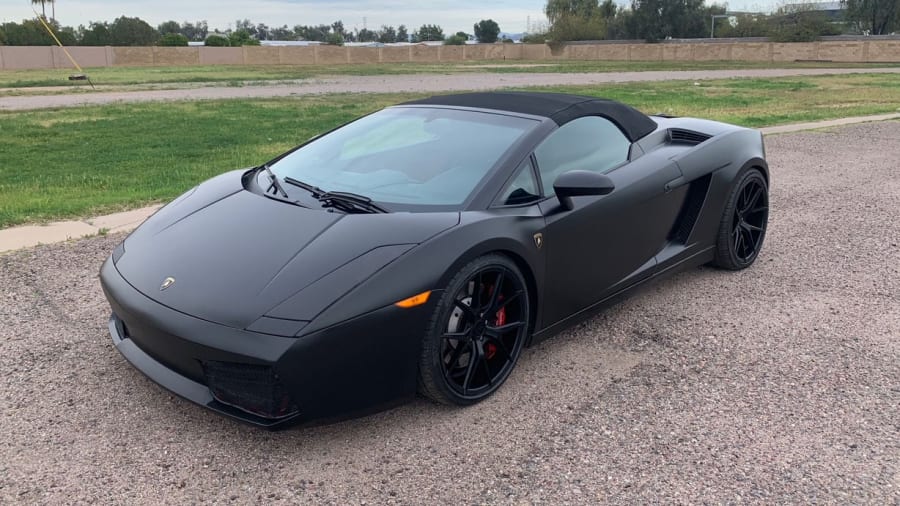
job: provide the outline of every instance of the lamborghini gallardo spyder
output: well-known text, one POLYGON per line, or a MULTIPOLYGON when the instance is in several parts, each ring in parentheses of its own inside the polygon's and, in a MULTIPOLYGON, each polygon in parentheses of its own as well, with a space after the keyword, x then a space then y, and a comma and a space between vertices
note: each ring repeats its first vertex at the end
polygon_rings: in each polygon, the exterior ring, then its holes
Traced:
POLYGON ((709 120, 646 115, 619 102, 572 95, 504 92, 441 96, 395 105, 343 125, 257 167, 224 173, 191 189, 158 211, 119 245, 101 268, 101 282, 112 309, 109 326, 115 346, 130 363, 160 385, 197 404, 255 425, 270 427, 334 420, 378 411, 420 394, 443 404, 468 405, 490 397, 512 373, 522 350, 587 317, 645 283, 675 271, 708 263, 732 271, 751 266, 761 249, 767 226, 769 173, 760 132, 709 120))

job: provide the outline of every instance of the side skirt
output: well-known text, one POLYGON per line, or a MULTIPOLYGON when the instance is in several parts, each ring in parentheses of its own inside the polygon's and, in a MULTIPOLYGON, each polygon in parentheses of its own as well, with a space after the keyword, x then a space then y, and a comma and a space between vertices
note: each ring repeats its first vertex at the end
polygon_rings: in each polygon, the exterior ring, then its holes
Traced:
POLYGON ((611 306, 635 294, 642 288, 647 286, 652 282, 663 279, 673 274, 709 263, 714 257, 714 247, 710 246, 668 266, 641 280, 556 323, 533 334, 525 345, 529 347, 539 343, 570 327, 582 322, 593 316, 601 310, 611 306))

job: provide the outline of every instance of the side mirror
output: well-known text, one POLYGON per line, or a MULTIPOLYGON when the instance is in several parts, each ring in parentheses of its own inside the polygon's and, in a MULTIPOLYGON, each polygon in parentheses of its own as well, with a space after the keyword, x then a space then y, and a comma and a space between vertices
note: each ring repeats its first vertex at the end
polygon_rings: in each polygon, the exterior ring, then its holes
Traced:
POLYGON ((554 183, 554 191, 560 202, 563 207, 569 210, 573 208, 571 197, 578 196, 596 196, 608 194, 614 190, 615 186, 611 178, 604 174, 589 171, 575 170, 561 174, 554 183))

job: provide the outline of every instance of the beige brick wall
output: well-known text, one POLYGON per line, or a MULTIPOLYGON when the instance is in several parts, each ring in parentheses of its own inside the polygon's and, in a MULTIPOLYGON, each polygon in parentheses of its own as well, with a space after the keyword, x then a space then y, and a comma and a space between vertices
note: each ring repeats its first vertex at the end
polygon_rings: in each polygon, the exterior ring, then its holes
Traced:
POLYGON ((310 65, 315 63, 315 47, 308 47, 287 46, 279 48, 279 53, 280 63, 288 65, 310 65))
POLYGON ((439 53, 439 48, 436 46, 421 46, 417 45, 415 46, 411 46, 411 61, 416 62, 421 62, 425 63, 430 62, 435 62, 439 61, 438 57, 439 53))
POLYGON ((154 65, 161 66, 178 66, 197 65, 200 63, 199 52, 200 47, 153 47, 153 51, 154 65))
POLYGON ((569 59, 578 60, 598 60, 600 52, 599 50, 600 46, 598 45, 573 45, 568 47, 563 56, 569 59))
POLYGON ((598 45, 598 54, 597 58, 600 60, 605 60, 624 61, 628 60, 629 46, 628 44, 607 44, 603 45, 598 45))
POLYGON ((145 66, 154 65, 153 51, 153 47, 113 47, 114 60, 116 65, 123 66, 145 66))
MULTIPOLYGON (((106 47, 66 47, 69 53, 82 68, 95 67, 102 67, 111 65, 109 58, 111 51, 108 52, 106 47)), ((58 47, 52 47, 54 68, 73 68, 73 65, 62 49, 58 47)))
POLYGON ((691 61, 693 58, 693 50, 694 44, 689 44, 674 43, 670 44, 662 44, 662 59, 666 61, 691 61))
MULTIPOLYGON (((838 62, 900 62, 900 40, 866 40, 862 41, 823 41, 811 43, 780 43, 758 42, 724 43, 600 44, 575 44, 551 47, 544 44, 492 44, 457 46, 419 46, 370 48, 329 46, 289 47, 260 46, 237 48, 203 47, 73 47, 68 49, 81 67, 122 66, 151 66, 251 64, 255 65, 360 64, 384 62, 441 62, 484 60, 568 60, 653 61, 700 61, 723 60, 787 62, 798 60, 828 60, 838 62)), ((71 64, 59 48, 0 46, 0 70, 70 68, 71 64)))
POLYGON ((465 48, 466 60, 482 60, 486 59, 486 46, 482 45, 466 45, 465 48))
POLYGON ((630 44, 628 48, 628 56, 630 60, 643 61, 658 61, 663 59, 663 44, 630 44))
POLYGON ((277 65, 281 63, 279 53, 280 48, 272 46, 242 46, 243 56, 243 61, 245 64, 266 65, 277 65))
POLYGON ((529 60, 538 60, 545 59, 549 53, 548 47, 544 44, 522 44, 522 59, 529 60))
POLYGON ((745 43, 741 44, 732 44, 731 58, 735 60, 744 61, 770 61, 771 58, 770 49, 771 44, 767 43, 745 43))
POLYGON ((731 47, 735 44, 719 43, 701 43, 695 45, 693 49, 692 58, 695 61, 714 61, 729 60, 731 57, 731 47))
POLYGON ((833 42, 829 41, 818 42, 817 59, 822 60, 829 60, 837 62, 858 62, 864 60, 864 41, 833 42))
POLYGON ((866 41, 867 48, 865 48, 866 56, 866 60, 870 62, 900 62, 900 41, 866 41))
POLYGON ((384 47, 380 48, 381 54, 381 62, 410 62, 410 47, 384 47))
POLYGON ((316 63, 321 64, 346 64, 348 63, 346 47, 322 45, 322 46, 315 46, 316 63))
POLYGON ((5 69, 45 69, 54 68, 53 63, 53 55, 50 47, 20 47, 0 46, 0 50, 3 54, 3 64, 5 69))
POLYGON ((236 47, 199 47, 199 60, 201 65, 216 65, 243 64, 243 53, 242 48, 236 47))
POLYGON ((376 63, 379 61, 379 48, 367 47, 346 47, 349 63, 361 64, 376 63))
POLYGON ((523 52, 524 44, 518 44, 506 43, 502 45, 503 49, 503 59, 508 59, 519 60, 523 59, 524 50, 523 52))
POLYGON ((439 57, 441 62, 450 61, 462 61, 464 57, 465 46, 443 46, 439 47, 440 53, 439 57))
POLYGON ((780 62, 783 61, 812 60, 816 59, 817 50, 816 43, 772 43, 772 61, 780 62))

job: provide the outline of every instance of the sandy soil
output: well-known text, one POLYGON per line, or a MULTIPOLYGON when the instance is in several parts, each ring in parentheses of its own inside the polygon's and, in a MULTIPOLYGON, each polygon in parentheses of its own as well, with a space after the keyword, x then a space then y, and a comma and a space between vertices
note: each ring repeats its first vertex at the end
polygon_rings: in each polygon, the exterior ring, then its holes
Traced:
POLYGON ((101 237, 0 255, 0 500, 0 504, 159 503, 504 504, 790 503, 897 504, 900 499, 900 177, 900 121, 848 126, 835 131, 774 136, 767 139, 773 180, 771 228, 762 255, 752 268, 735 274, 706 268, 679 274, 525 353, 507 384, 490 400, 466 409, 439 407, 423 400, 378 415, 324 427, 270 433, 239 425, 172 396, 131 368, 113 347, 106 328, 108 309, 97 282, 98 267, 122 236, 101 237))
POLYGON ((453 91, 484 90, 531 86, 574 85, 673 80, 696 80, 741 77, 773 77, 867 73, 900 73, 900 67, 888 68, 753 69, 585 73, 496 73, 347 76, 304 80, 292 85, 283 84, 236 87, 209 87, 132 91, 103 91, 92 93, 10 96, 0 96, 0 110, 22 110, 67 107, 125 102, 281 97, 336 93, 385 93, 408 92, 432 93, 453 91))

